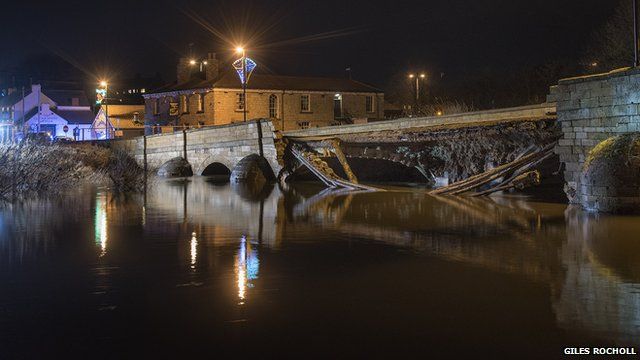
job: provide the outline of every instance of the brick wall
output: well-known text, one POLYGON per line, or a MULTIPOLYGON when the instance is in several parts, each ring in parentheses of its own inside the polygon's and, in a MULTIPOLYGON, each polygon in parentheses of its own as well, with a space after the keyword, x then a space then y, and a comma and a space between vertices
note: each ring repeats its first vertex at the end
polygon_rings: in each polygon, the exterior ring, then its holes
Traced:
MULTIPOLYGON (((195 126, 199 124, 210 125, 223 125, 243 121, 243 112, 237 109, 237 95, 242 90, 232 90, 217 89, 206 93, 204 103, 204 112, 198 113, 198 97, 192 93, 187 94, 183 93, 157 97, 146 97, 145 120, 147 125, 159 124, 164 125, 170 124, 195 126), (189 103, 189 113, 181 113, 176 116, 169 116, 169 102, 180 102, 180 98, 183 94, 187 96, 189 103), (159 114, 154 114, 154 101, 158 101, 159 114)), ((302 112, 300 108, 300 96, 305 92, 293 92, 250 90, 247 94, 247 119, 269 118, 269 98, 272 94, 277 96, 277 117, 272 121, 277 130, 295 130, 300 129, 302 123, 307 123, 310 128, 329 126, 335 122, 334 115, 334 93, 310 93, 311 108, 309 112, 302 112)), ((343 93, 343 112, 354 118, 380 119, 384 118, 384 95, 371 93, 343 93), (366 112, 366 99, 368 95, 374 96, 374 112, 366 112)))
POLYGON ((640 131, 640 69, 622 69, 608 73, 584 77, 572 78, 560 80, 557 86, 551 87, 548 101, 556 101, 558 121, 562 124, 563 135, 555 149, 561 160, 565 165, 565 180, 568 186, 567 192, 573 203, 579 200, 572 196, 579 187, 580 176, 585 159, 591 149, 600 142, 612 136, 630 132, 640 131))

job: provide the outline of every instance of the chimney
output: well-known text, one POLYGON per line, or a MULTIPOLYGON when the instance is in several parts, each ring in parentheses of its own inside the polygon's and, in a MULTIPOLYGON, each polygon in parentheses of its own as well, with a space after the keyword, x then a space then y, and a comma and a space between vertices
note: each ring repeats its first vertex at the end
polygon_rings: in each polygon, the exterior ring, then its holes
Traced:
POLYGON ((41 92, 41 85, 39 84, 32 84, 31 86, 33 94, 34 93, 36 93, 36 94, 41 92))
POLYGON ((187 81, 190 80, 191 76, 192 65, 190 65, 190 59, 185 57, 181 57, 179 60, 177 67, 177 81, 179 84, 187 81))
POLYGON ((206 60, 207 64, 205 67, 206 76, 206 80, 211 81, 216 79, 219 75, 219 62, 217 58, 216 57, 216 53, 210 52, 209 52, 206 60))

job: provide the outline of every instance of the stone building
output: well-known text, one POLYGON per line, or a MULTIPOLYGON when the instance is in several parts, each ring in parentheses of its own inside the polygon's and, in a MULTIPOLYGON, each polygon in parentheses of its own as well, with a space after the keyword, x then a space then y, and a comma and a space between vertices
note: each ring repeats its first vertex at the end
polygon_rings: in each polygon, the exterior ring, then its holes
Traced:
MULTIPOLYGON (((246 91, 246 119, 270 118, 278 130, 288 130, 335 125, 349 123, 361 123, 384 118, 384 95, 382 90, 360 82, 346 78, 327 78, 269 75, 257 73, 251 76, 246 91)), ((228 124, 243 121, 244 101, 242 88, 237 75, 230 64, 221 65, 214 54, 210 53, 201 64, 201 72, 185 58, 180 59, 177 69, 177 82, 144 94, 146 106, 145 113, 145 121, 150 129, 157 125, 164 126, 199 126, 228 124)))

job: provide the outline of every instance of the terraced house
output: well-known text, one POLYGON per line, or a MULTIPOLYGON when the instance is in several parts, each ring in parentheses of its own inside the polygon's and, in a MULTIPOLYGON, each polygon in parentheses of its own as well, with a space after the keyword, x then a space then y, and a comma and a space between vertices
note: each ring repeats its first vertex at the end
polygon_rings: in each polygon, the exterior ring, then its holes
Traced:
POLYGON ((269 118, 278 130, 289 130, 336 125, 348 123, 363 123, 384 118, 384 95, 383 91, 367 84, 347 78, 328 78, 270 75, 257 73, 252 75, 247 86, 245 101, 242 87, 237 75, 230 64, 221 66, 214 53, 209 53, 206 59, 196 64, 185 57, 180 59, 177 69, 177 81, 145 94, 145 121, 148 129, 153 129, 155 125, 166 126, 186 126, 191 127, 228 124, 243 121, 245 108, 247 119, 269 118))

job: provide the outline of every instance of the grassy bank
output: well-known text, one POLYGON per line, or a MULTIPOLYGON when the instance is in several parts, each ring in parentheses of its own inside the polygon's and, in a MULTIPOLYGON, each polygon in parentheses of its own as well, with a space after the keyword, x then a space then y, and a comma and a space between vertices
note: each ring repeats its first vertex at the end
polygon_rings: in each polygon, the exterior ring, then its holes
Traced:
POLYGON ((0 201, 10 201, 31 195, 46 194, 58 194, 78 186, 86 184, 106 185, 117 191, 124 192, 141 191, 144 185, 144 172, 130 156, 121 151, 116 151, 103 147, 88 145, 59 146, 53 145, 21 144, 17 145, 0 145, 0 201))

